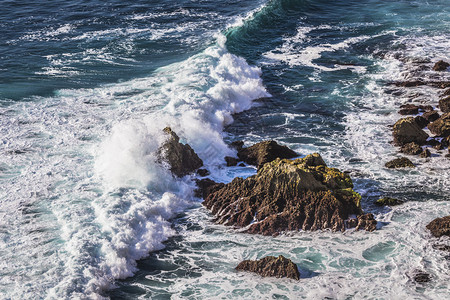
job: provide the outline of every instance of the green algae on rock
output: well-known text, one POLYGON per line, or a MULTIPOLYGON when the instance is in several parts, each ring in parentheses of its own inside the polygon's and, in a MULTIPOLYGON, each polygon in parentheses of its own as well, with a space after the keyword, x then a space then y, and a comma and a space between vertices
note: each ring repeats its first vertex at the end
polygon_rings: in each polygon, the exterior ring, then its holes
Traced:
POLYGON ((384 197, 380 199, 379 199, 373 203, 379 206, 393 206, 400 205, 404 203, 404 201, 394 198, 388 197, 384 197))
POLYGON ((300 278, 300 274, 298 270, 297 265, 290 260, 281 255, 277 257, 271 256, 267 256, 259 260, 254 261, 250 260, 245 260, 238 264, 238 265, 235 269, 239 271, 244 271, 253 272, 265 277, 292 278, 290 279, 299 280, 300 278))
MULTIPOLYGON (((247 227, 246 231, 250 233, 260 233, 266 235, 274 235, 287 230, 310 230, 331 229, 335 231, 346 229, 346 220, 352 215, 358 216, 363 214, 360 204, 361 196, 353 190, 353 183, 348 175, 334 168, 328 168, 319 154, 315 153, 303 158, 293 160, 283 159, 277 159, 262 166, 256 174, 246 179, 236 178, 230 183, 209 194, 203 203, 215 216, 218 223, 240 227, 247 227)), ((375 229, 376 222, 371 215, 363 221, 368 224, 364 228, 371 231, 375 229)), ((354 225, 360 225, 358 219, 354 225)))

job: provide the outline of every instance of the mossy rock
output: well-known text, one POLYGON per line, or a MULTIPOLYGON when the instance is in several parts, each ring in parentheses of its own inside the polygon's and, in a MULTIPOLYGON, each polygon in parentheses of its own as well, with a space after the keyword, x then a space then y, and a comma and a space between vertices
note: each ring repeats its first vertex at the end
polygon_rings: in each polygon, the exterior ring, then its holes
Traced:
POLYGON ((379 199, 373 203, 379 206, 393 206, 400 205, 404 203, 404 201, 394 198, 388 197, 384 197, 380 199, 379 199))

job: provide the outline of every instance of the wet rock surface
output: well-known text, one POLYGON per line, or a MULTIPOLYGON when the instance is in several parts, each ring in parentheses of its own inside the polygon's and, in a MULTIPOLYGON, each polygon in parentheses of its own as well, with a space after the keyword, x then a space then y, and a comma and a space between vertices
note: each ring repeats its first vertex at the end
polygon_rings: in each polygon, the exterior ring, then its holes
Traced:
POLYGON ((384 197, 380 199, 379 199, 373 203, 379 206, 393 206, 400 205, 404 203, 404 201, 394 198, 388 197, 384 197))
MULTIPOLYGON (((363 215, 360 205, 360 195, 353 191, 353 184, 349 176, 333 168, 328 168, 319 154, 315 153, 303 158, 294 160, 278 159, 266 164, 259 169, 257 174, 246 179, 236 178, 230 183, 208 195, 203 203, 216 217, 216 223, 246 228, 247 233, 257 233, 267 235, 275 235, 288 230, 316 230, 329 228, 334 231, 345 230, 345 220, 351 215, 363 215)), ((372 230, 376 228, 372 225, 377 222, 369 217, 361 220, 361 228, 372 230)))
POLYGON ((436 71, 445 71, 450 65, 450 64, 442 60, 441 60, 437 62, 436 62, 434 66, 433 65, 433 70, 436 71))
POLYGON ((429 137, 427 133, 423 131, 421 127, 418 125, 413 117, 409 117, 398 120, 394 125, 393 130, 394 143, 400 146, 413 142, 417 144, 421 145, 425 144, 428 137, 429 137))
POLYGON ((251 146, 247 148, 243 148, 242 144, 239 143, 233 146, 238 150, 238 156, 240 160, 248 164, 257 166, 259 168, 265 164, 265 163, 273 161, 277 158, 284 159, 288 159, 293 158, 299 155, 294 151, 285 146, 279 144, 274 141, 264 141, 251 146))
POLYGON ((386 167, 389 168, 414 168, 415 166, 408 158, 404 157, 400 158, 397 158, 390 161, 385 164, 386 167))
POLYGON ((164 144, 159 149, 157 154, 160 162, 164 161, 168 163, 170 167, 171 172, 178 177, 182 177, 193 172, 199 168, 203 166, 203 162, 194 151, 189 144, 183 144, 179 142, 179 136, 169 127, 167 127, 163 130, 167 136, 168 134, 168 138, 164 144))
POLYGON ((450 112, 450 96, 443 98, 439 100, 439 107, 443 113, 447 113, 450 112))
POLYGON ((271 256, 265 257, 259 260, 251 261, 253 260, 246 260, 241 262, 235 269, 239 271, 244 271, 253 272, 265 277, 292 278, 290 279, 299 280, 300 278, 300 274, 298 270, 297 265, 290 260, 281 255, 277 257, 271 256))
POLYGON ((434 134, 438 136, 445 137, 449 136, 450 134, 450 113, 444 113, 440 118, 428 125, 428 129, 434 134))
POLYGON ((412 143, 405 144, 405 145, 401 147, 401 152, 405 153, 406 154, 413 155, 417 155, 421 153, 423 151, 421 146, 414 142, 410 142, 412 143))
POLYGON ((426 227, 429 231, 430 230, 433 235, 433 236, 437 237, 446 236, 450 236, 450 216, 445 216, 447 217, 437 218, 430 222, 426 227))

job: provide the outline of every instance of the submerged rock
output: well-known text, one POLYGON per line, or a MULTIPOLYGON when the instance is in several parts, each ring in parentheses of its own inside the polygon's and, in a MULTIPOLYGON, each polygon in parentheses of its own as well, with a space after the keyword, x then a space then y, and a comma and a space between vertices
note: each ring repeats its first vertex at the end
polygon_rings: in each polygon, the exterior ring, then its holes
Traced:
POLYGON ((450 65, 450 64, 442 60, 441 60, 437 62, 436 62, 434 66, 433 65, 433 70, 436 71, 445 71, 450 65))
MULTIPOLYGON (((360 204, 361 195, 353 191, 353 184, 349 176, 334 168, 328 168, 319 154, 315 153, 303 158, 294 160, 278 159, 266 164, 259 169, 257 174, 246 179, 236 178, 231 182, 215 192, 209 194, 203 203, 217 217, 216 221, 223 224, 243 227, 250 226, 245 230, 250 233, 260 233, 266 235, 274 235, 287 230, 317 230, 330 228, 334 231, 345 230, 345 221, 351 215, 362 215, 360 204)), ((371 225, 365 229, 372 230, 375 228, 371 225)))
POLYGON ((160 161, 164 161, 168 163, 170 167, 171 172, 178 177, 182 177, 194 171, 203 166, 203 162, 194 151, 189 144, 183 144, 179 142, 179 137, 170 127, 166 127, 163 131, 168 135, 168 138, 164 144, 160 148, 157 155, 160 161))
POLYGON ((435 237, 440 237, 444 235, 446 236, 450 236, 450 216, 445 216, 447 217, 437 218, 430 222, 426 227, 435 237))
POLYGON ((438 136, 446 137, 450 135, 450 113, 445 113, 438 119, 432 123, 428 125, 428 129, 434 134, 438 136))
MULTIPOLYGON (((248 164, 257 166, 258 168, 262 167, 265 163, 270 162, 276 159, 276 158, 287 159, 293 158, 299 156, 296 152, 285 146, 279 144, 274 141, 265 141, 253 145, 247 148, 237 148, 238 154, 239 159, 247 163, 248 164)), ((239 147, 239 145, 236 146, 239 147)))
POLYGON ((420 145, 424 144, 429 136, 421 128, 415 121, 414 117, 409 117, 398 120, 394 125, 393 130, 394 143, 400 146, 404 145, 408 143, 414 142, 420 145))
POLYGON ((401 152, 405 153, 406 154, 413 155, 417 155, 421 153, 423 151, 421 146, 414 142, 410 142, 412 143, 405 144, 405 145, 401 147, 401 152))
POLYGON ((448 96, 448 97, 440 99, 439 102, 439 107, 443 113, 447 113, 450 112, 450 96, 448 96))
POLYGON ((298 270, 297 265, 290 260, 281 255, 277 257, 272 256, 268 256, 256 261, 249 260, 241 261, 235 269, 239 271, 244 271, 253 272, 258 274, 264 277, 273 277, 284 278, 282 277, 290 278, 296 280, 300 280, 300 274, 298 270))
POLYGON ((413 277, 414 281, 418 283, 426 283, 431 281, 431 275, 423 271, 417 270, 416 270, 413 277))
POLYGON ((410 168, 414 168, 415 166, 408 158, 404 157, 400 158, 398 158, 390 161, 385 164, 386 167, 389 168, 406 168, 406 167, 410 168))
POLYGON ((373 203, 379 206, 393 206, 400 205, 404 203, 404 201, 394 198, 388 197, 384 197, 380 199, 379 199, 373 203))

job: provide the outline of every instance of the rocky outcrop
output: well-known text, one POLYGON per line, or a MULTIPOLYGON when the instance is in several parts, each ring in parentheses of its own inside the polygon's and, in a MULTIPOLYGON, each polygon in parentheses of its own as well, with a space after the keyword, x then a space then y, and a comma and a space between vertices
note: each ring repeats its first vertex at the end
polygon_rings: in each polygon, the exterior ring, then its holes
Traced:
POLYGON ((194 151, 189 144, 183 144, 179 142, 179 136, 169 127, 167 127, 163 130, 168 137, 166 141, 160 148, 157 153, 159 161, 162 162, 163 161, 169 164, 171 172, 178 177, 182 177, 194 171, 203 166, 203 162, 194 151))
POLYGON ((408 118, 403 118, 397 121, 393 127, 393 131, 394 143, 400 146, 404 145, 408 143, 414 142, 420 145, 424 144, 429 136, 420 127, 415 121, 414 117, 406 117, 408 118))
POLYGON ((421 146, 414 142, 410 142, 412 143, 405 144, 405 145, 401 147, 401 152, 405 153, 406 154, 413 155, 417 155, 421 153, 423 151, 421 146))
POLYGON ((244 271, 253 272, 258 274, 264 277, 268 277, 289 278, 296 280, 300 280, 300 274, 297 267, 295 263, 281 255, 277 257, 272 256, 268 256, 256 261, 249 260, 241 261, 235 269, 239 271, 244 271))
POLYGON ((381 206, 393 206, 400 205, 404 203, 403 201, 395 198, 388 197, 384 197, 380 199, 379 199, 373 203, 376 205, 381 206))
POLYGON ((236 158, 228 156, 225 157, 226 165, 229 166, 236 166, 238 162, 238 160, 236 158))
POLYGON ((431 152, 427 149, 423 149, 425 150, 421 152, 419 156, 422 158, 426 158, 431 157, 431 152))
POLYGON ((237 154, 240 160, 245 162, 248 164, 257 166, 259 168, 265 164, 265 163, 273 161, 277 158, 284 159, 288 159, 293 158, 299 155, 294 151, 285 146, 279 144, 274 141, 265 141, 253 145, 247 148, 243 148, 241 143, 237 145, 238 154, 237 154))
POLYGON ((438 136, 445 137, 449 136, 450 134, 450 113, 444 113, 440 118, 428 125, 428 129, 434 134, 438 136))
POLYGON ((436 62, 434 66, 433 65, 433 70, 436 71, 445 71, 450 65, 450 64, 442 60, 441 60, 437 62, 436 62))
POLYGON ((432 111, 428 111, 422 114, 423 119, 424 117, 430 124, 430 122, 434 122, 435 120, 439 119, 440 116, 438 112, 433 110, 432 111))
POLYGON ((411 104, 405 104, 400 106, 399 114, 404 115, 414 115, 419 113, 419 108, 417 105, 411 104))
POLYGON ((440 99, 439 102, 439 107, 443 113, 447 113, 450 112, 450 96, 448 96, 448 97, 440 99))
MULTIPOLYGON (((362 215, 360 204, 360 195, 353 191, 353 185, 349 176, 334 168, 328 168, 319 154, 315 153, 303 158, 294 160, 278 159, 264 165, 258 170, 257 174, 246 179, 236 178, 231 182, 215 192, 209 194, 203 203, 216 217, 218 223, 240 227, 249 227, 245 230, 250 233, 260 233, 266 235, 275 235, 283 231, 292 230, 316 230, 329 228, 334 231, 345 230, 346 226, 345 220, 351 215, 362 215)), ((369 230, 375 229, 376 221, 368 217, 354 224, 369 230), (367 223, 367 227, 361 224, 367 223)))
POLYGON ((433 236, 437 237, 446 236, 450 236, 450 216, 445 216, 447 217, 437 218, 430 222, 426 227, 429 231, 430 230, 433 235, 433 236))
POLYGON ((218 183, 208 178, 204 178, 206 179, 196 180, 197 190, 196 188, 194 192, 196 197, 202 198, 204 199, 210 194, 224 187, 226 185, 223 183, 218 183))
POLYGON ((406 167, 410 168, 414 168, 415 166, 408 158, 404 157, 400 158, 398 158, 390 161, 385 164, 386 167, 389 168, 406 168, 406 167))

